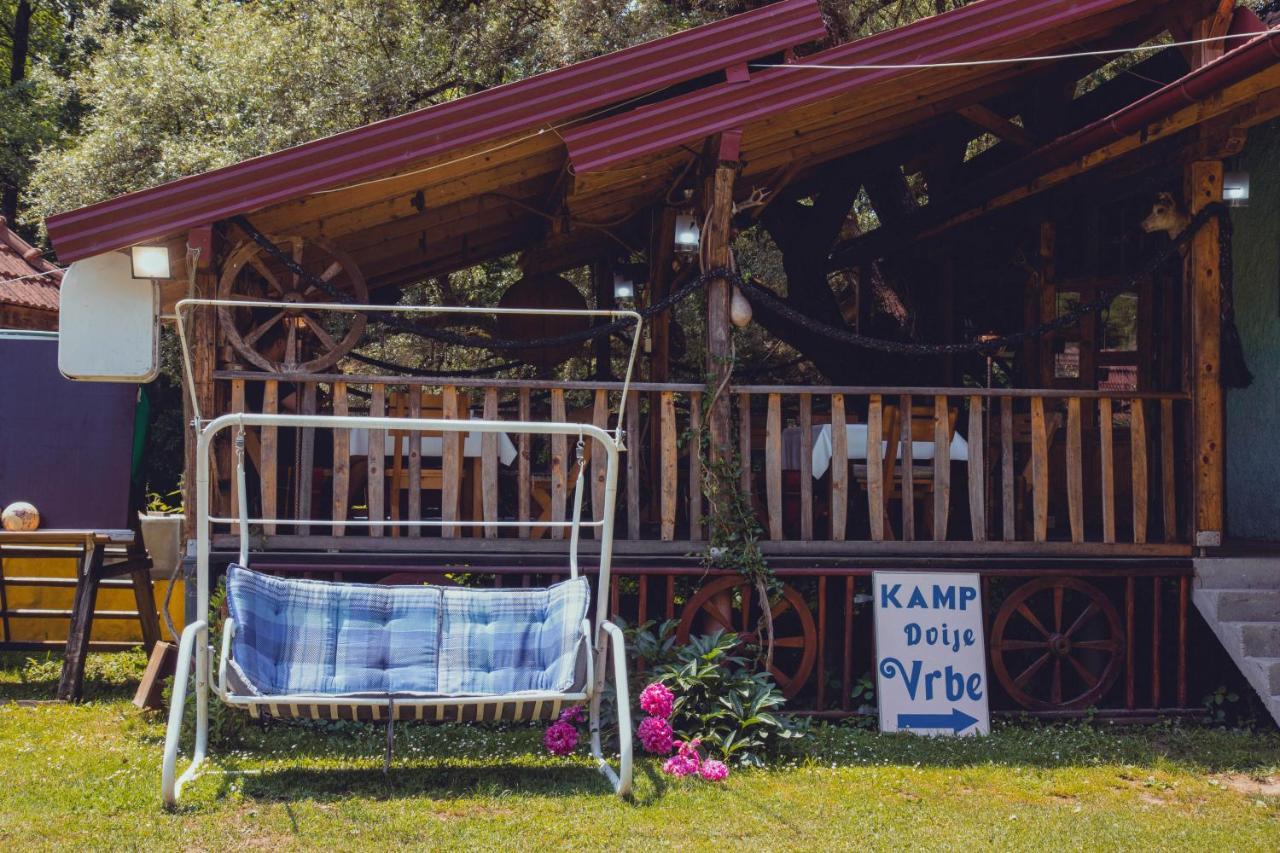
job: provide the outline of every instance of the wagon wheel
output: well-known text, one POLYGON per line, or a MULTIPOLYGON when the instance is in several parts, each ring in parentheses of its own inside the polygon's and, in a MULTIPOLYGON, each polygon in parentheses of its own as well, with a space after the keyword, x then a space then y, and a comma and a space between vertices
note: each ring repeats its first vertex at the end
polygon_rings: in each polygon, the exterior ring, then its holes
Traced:
MULTIPOLYGON (((739 635, 745 643, 762 646, 765 640, 756 586, 740 577, 724 577, 702 587, 685 605, 676 635, 677 642, 685 643, 696 625, 699 631, 719 629, 739 635)), ((787 699, 794 697, 804 685, 812 671, 816 653, 816 629, 811 613, 802 596, 791 586, 784 584, 781 597, 771 608, 774 627, 774 656, 769 671, 787 699)))
MULTIPOLYGON (((238 246, 225 265, 218 287, 218 299, 291 303, 286 309, 217 307, 220 321, 231 345, 249 362, 269 372, 318 372, 332 366, 359 343, 368 319, 364 314, 308 310, 306 304, 337 301, 331 293, 294 272, 251 240, 238 246)), ((308 272, 361 305, 369 300, 365 279, 353 259, 343 251, 323 241, 288 236, 268 238, 308 272)))
POLYGON ((1106 694, 1119 674, 1125 643, 1119 616, 1104 594, 1094 586, 1073 578, 1044 578, 1023 584, 1004 601, 995 619, 990 646, 992 663, 998 679, 1010 696, 1024 708, 1036 710, 1068 710, 1088 707, 1106 694))

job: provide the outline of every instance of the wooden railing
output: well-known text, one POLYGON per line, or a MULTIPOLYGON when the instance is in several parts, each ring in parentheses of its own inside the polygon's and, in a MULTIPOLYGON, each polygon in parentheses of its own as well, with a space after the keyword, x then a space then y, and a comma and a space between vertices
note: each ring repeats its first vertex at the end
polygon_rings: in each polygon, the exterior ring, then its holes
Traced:
MULTIPOLYGON (((861 548, 896 553, 931 553, 960 544, 975 552, 1067 553, 1186 550, 1190 475, 1186 395, 998 389, 739 386, 727 390, 734 413, 742 488, 755 505, 766 549, 778 553, 839 553, 861 548), (821 477, 814 478, 814 462, 826 464, 821 477)), ((265 427, 251 449, 258 486, 249 497, 265 517, 332 518, 331 526, 293 529, 319 547, 342 548, 343 536, 386 540, 437 535, 394 523, 428 517, 420 488, 389 494, 384 435, 370 433, 366 458, 353 457, 347 433, 333 436, 331 452, 317 453, 314 429, 283 437, 283 431, 265 427), (366 487, 353 490, 353 459, 365 468, 366 487), (342 523, 358 516, 387 523, 367 528, 342 523)), ((281 377, 257 373, 221 372, 227 408, 386 414, 392 393, 423 386, 439 392, 444 418, 467 417, 458 401, 469 399, 473 417, 580 421, 613 428, 621 384, 332 375, 281 377)), ((626 445, 618 504, 618 538, 678 554, 707 535, 698 440, 708 400, 699 384, 632 384, 625 415, 626 445)), ((439 460, 424 461, 415 442, 408 442, 405 482, 418 484, 424 470, 439 469, 439 517, 447 521, 510 519, 564 521, 571 496, 574 455, 565 437, 513 436, 517 454, 509 467, 501 464, 499 437, 488 437, 467 453, 457 435, 443 443, 439 460)), ((478 530, 445 526, 439 538, 563 538, 563 528, 510 531, 486 524, 478 530)), ((588 505, 596 518, 603 509, 603 454, 590 453, 588 505)), ((223 451, 221 505, 234 510, 234 490, 227 488, 229 452, 223 451)))

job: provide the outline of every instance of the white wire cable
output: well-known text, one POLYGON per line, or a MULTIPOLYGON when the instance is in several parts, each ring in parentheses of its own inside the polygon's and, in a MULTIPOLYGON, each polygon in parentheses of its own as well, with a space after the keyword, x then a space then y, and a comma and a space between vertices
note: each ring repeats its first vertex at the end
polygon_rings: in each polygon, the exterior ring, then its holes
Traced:
POLYGON ((39 278, 59 273, 65 272, 66 268, 58 267, 57 269, 11 278, 0 278, 0 284, 24 281, 25 280, 39 278))
POLYGON ((1166 49, 1193 46, 1236 39, 1254 39, 1273 33, 1280 32, 1280 28, 1272 28, 1260 33, 1246 33, 1131 47, 1030 56, 920 63, 877 63, 842 65, 798 63, 791 64, 775 63, 750 63, 748 67, 763 69, 770 68, 828 70, 891 70, 936 69, 987 66, 1063 60, 1080 58, 1121 55, 1142 52, 1162 51, 1166 49))

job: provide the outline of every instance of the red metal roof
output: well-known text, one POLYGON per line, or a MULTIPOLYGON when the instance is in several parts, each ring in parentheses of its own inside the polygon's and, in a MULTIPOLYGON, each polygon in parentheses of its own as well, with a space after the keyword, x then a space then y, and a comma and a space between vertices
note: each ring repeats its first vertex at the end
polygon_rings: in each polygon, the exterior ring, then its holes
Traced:
POLYGON ((58 267, 43 258, 41 251, 28 243, 8 227, 4 217, 0 217, 0 303, 56 312, 58 308, 59 285, 62 274, 58 267), (26 278, 41 273, 47 274, 36 278, 26 278))
MULTIPOLYGON (((718 84, 681 97, 563 132, 576 172, 600 171, 648 155, 873 85, 921 74, 921 69, 828 70, 775 68, 754 71, 748 81, 718 84)), ((1057 31, 1071 24, 1127 6, 1149 7, 1138 0, 984 0, 809 56, 801 64, 872 65, 939 62, 1016 55, 1020 41, 1036 36, 1051 44, 1057 31)), ((1024 69, 1010 64, 1010 74, 1024 69)))
POLYGON ((784 0, 779 3, 479 93, 236 164, 49 217, 46 227, 63 263, 153 239, 314 192, 408 169, 425 159, 468 146, 539 129, 709 73, 822 38, 826 31, 815 0, 784 0))

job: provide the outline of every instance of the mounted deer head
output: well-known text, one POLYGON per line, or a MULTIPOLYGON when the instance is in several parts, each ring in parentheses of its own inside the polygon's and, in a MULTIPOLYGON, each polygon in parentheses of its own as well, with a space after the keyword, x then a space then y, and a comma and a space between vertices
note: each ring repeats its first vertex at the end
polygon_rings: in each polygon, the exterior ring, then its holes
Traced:
POLYGON ((1140 226, 1145 233, 1153 233, 1163 231, 1173 240, 1190 224, 1191 216, 1171 192, 1159 192, 1156 197, 1151 210, 1140 226))

